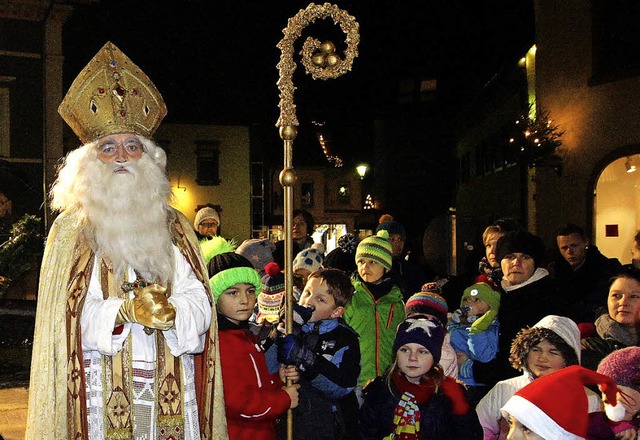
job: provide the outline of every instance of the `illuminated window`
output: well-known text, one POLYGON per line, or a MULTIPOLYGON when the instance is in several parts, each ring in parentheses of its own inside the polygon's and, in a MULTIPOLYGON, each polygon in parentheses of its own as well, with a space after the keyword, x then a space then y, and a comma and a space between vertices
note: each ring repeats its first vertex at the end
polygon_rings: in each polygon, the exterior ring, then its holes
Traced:
POLYGON ((301 182, 301 204, 302 208, 309 208, 313 207, 314 201, 314 186, 313 182, 301 182))
POLYGON ((349 184, 343 183, 338 185, 338 195, 337 200, 338 204, 343 205, 349 205, 351 202, 351 193, 349 184))

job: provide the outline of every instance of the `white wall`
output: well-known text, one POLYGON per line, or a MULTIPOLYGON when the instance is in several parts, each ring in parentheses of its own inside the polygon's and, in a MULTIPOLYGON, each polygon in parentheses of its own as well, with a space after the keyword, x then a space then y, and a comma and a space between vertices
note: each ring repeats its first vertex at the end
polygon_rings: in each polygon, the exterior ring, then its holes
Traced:
POLYGON ((638 190, 640 183, 640 155, 632 155, 631 160, 639 169, 631 174, 626 172, 625 164, 626 158, 617 159, 604 169, 598 180, 594 205, 595 243, 605 256, 618 258, 622 264, 631 263, 631 249, 633 238, 640 227, 640 194, 638 190), (606 237, 606 225, 618 225, 618 237, 606 237))

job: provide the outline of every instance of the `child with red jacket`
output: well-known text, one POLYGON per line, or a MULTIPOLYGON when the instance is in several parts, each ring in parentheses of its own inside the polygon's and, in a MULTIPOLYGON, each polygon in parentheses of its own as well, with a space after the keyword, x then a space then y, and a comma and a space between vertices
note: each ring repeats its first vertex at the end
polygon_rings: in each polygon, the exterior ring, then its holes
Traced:
POLYGON ((253 313, 261 283, 258 273, 247 258, 233 252, 227 252, 214 256, 209 263, 210 282, 217 309, 220 353, 229 439, 277 440, 276 420, 285 413, 287 409, 298 406, 298 385, 284 386, 283 382, 287 379, 297 380, 299 376, 294 367, 280 370, 279 374, 270 374, 268 369, 264 352, 255 335, 249 331, 249 319, 253 313))

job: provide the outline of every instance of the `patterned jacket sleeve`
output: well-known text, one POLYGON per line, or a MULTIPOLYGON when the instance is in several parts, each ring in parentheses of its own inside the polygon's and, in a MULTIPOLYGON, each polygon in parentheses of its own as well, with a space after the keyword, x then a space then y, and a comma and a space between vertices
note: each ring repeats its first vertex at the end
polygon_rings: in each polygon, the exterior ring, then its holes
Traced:
MULTIPOLYGON (((357 334, 351 329, 343 325, 339 325, 334 330, 319 337, 315 344, 316 362, 314 368, 313 377, 308 377, 312 386, 321 391, 328 397, 334 399, 340 399, 352 392, 356 385, 360 372, 360 349, 357 334)), ((307 334, 304 339, 306 343, 314 334, 307 334)))

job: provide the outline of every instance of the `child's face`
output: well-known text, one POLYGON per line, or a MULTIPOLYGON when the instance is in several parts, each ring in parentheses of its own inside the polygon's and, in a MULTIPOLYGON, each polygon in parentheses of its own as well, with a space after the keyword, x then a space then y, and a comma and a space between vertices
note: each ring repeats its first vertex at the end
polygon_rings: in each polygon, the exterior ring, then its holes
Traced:
POLYGON ((467 313, 468 316, 480 316, 484 314, 491 309, 489 305, 484 301, 476 297, 469 296, 464 299, 463 304, 469 307, 469 311, 467 313))
POLYGON ((509 422, 510 428, 507 436, 507 440, 546 440, 537 434, 521 423, 515 418, 509 414, 509 422))
POLYGON ((406 377, 410 382, 419 383, 421 377, 425 374, 430 371, 434 364, 434 358, 427 348, 417 343, 407 343, 399 348, 396 355, 397 364, 399 369, 406 377))
POLYGON ((544 339, 532 348, 528 354, 526 360, 526 364, 529 371, 533 373, 535 377, 540 377, 559 370, 566 366, 564 357, 559 349, 555 345, 551 344, 548 340, 544 339))
POLYGON ((217 310, 233 323, 238 324, 243 321, 247 321, 251 317, 257 300, 256 295, 256 290, 254 284, 243 283, 239 283, 223 291, 216 304, 217 310))
POLYGON ((499 238, 505 234, 495 232, 487 235, 486 239, 484 243, 486 256, 488 262, 492 267, 496 268, 500 266, 500 261, 497 260, 495 253, 496 249, 496 245, 499 238))
MULTIPOLYGON (((622 404, 625 409, 625 415, 623 419, 625 421, 629 421, 633 419, 640 409, 640 393, 632 388, 626 386, 618 385, 617 401, 622 404)), ((603 392, 602 396, 603 402, 609 404, 606 397, 603 392)))
POLYGON ((303 283, 307 284, 306 283, 311 272, 310 270, 302 268, 294 270, 294 274, 300 277, 303 281, 303 283))
POLYGON ((299 304, 306 307, 310 307, 314 309, 309 322, 314 322, 326 319, 341 317, 345 309, 341 306, 336 306, 335 299, 332 294, 328 292, 328 286, 320 277, 314 277, 309 279, 299 300, 299 304))
POLYGON ((381 279, 385 273, 385 269, 382 265, 375 261, 366 258, 362 258, 357 261, 357 267, 358 273, 362 279, 366 282, 375 282, 381 279))

